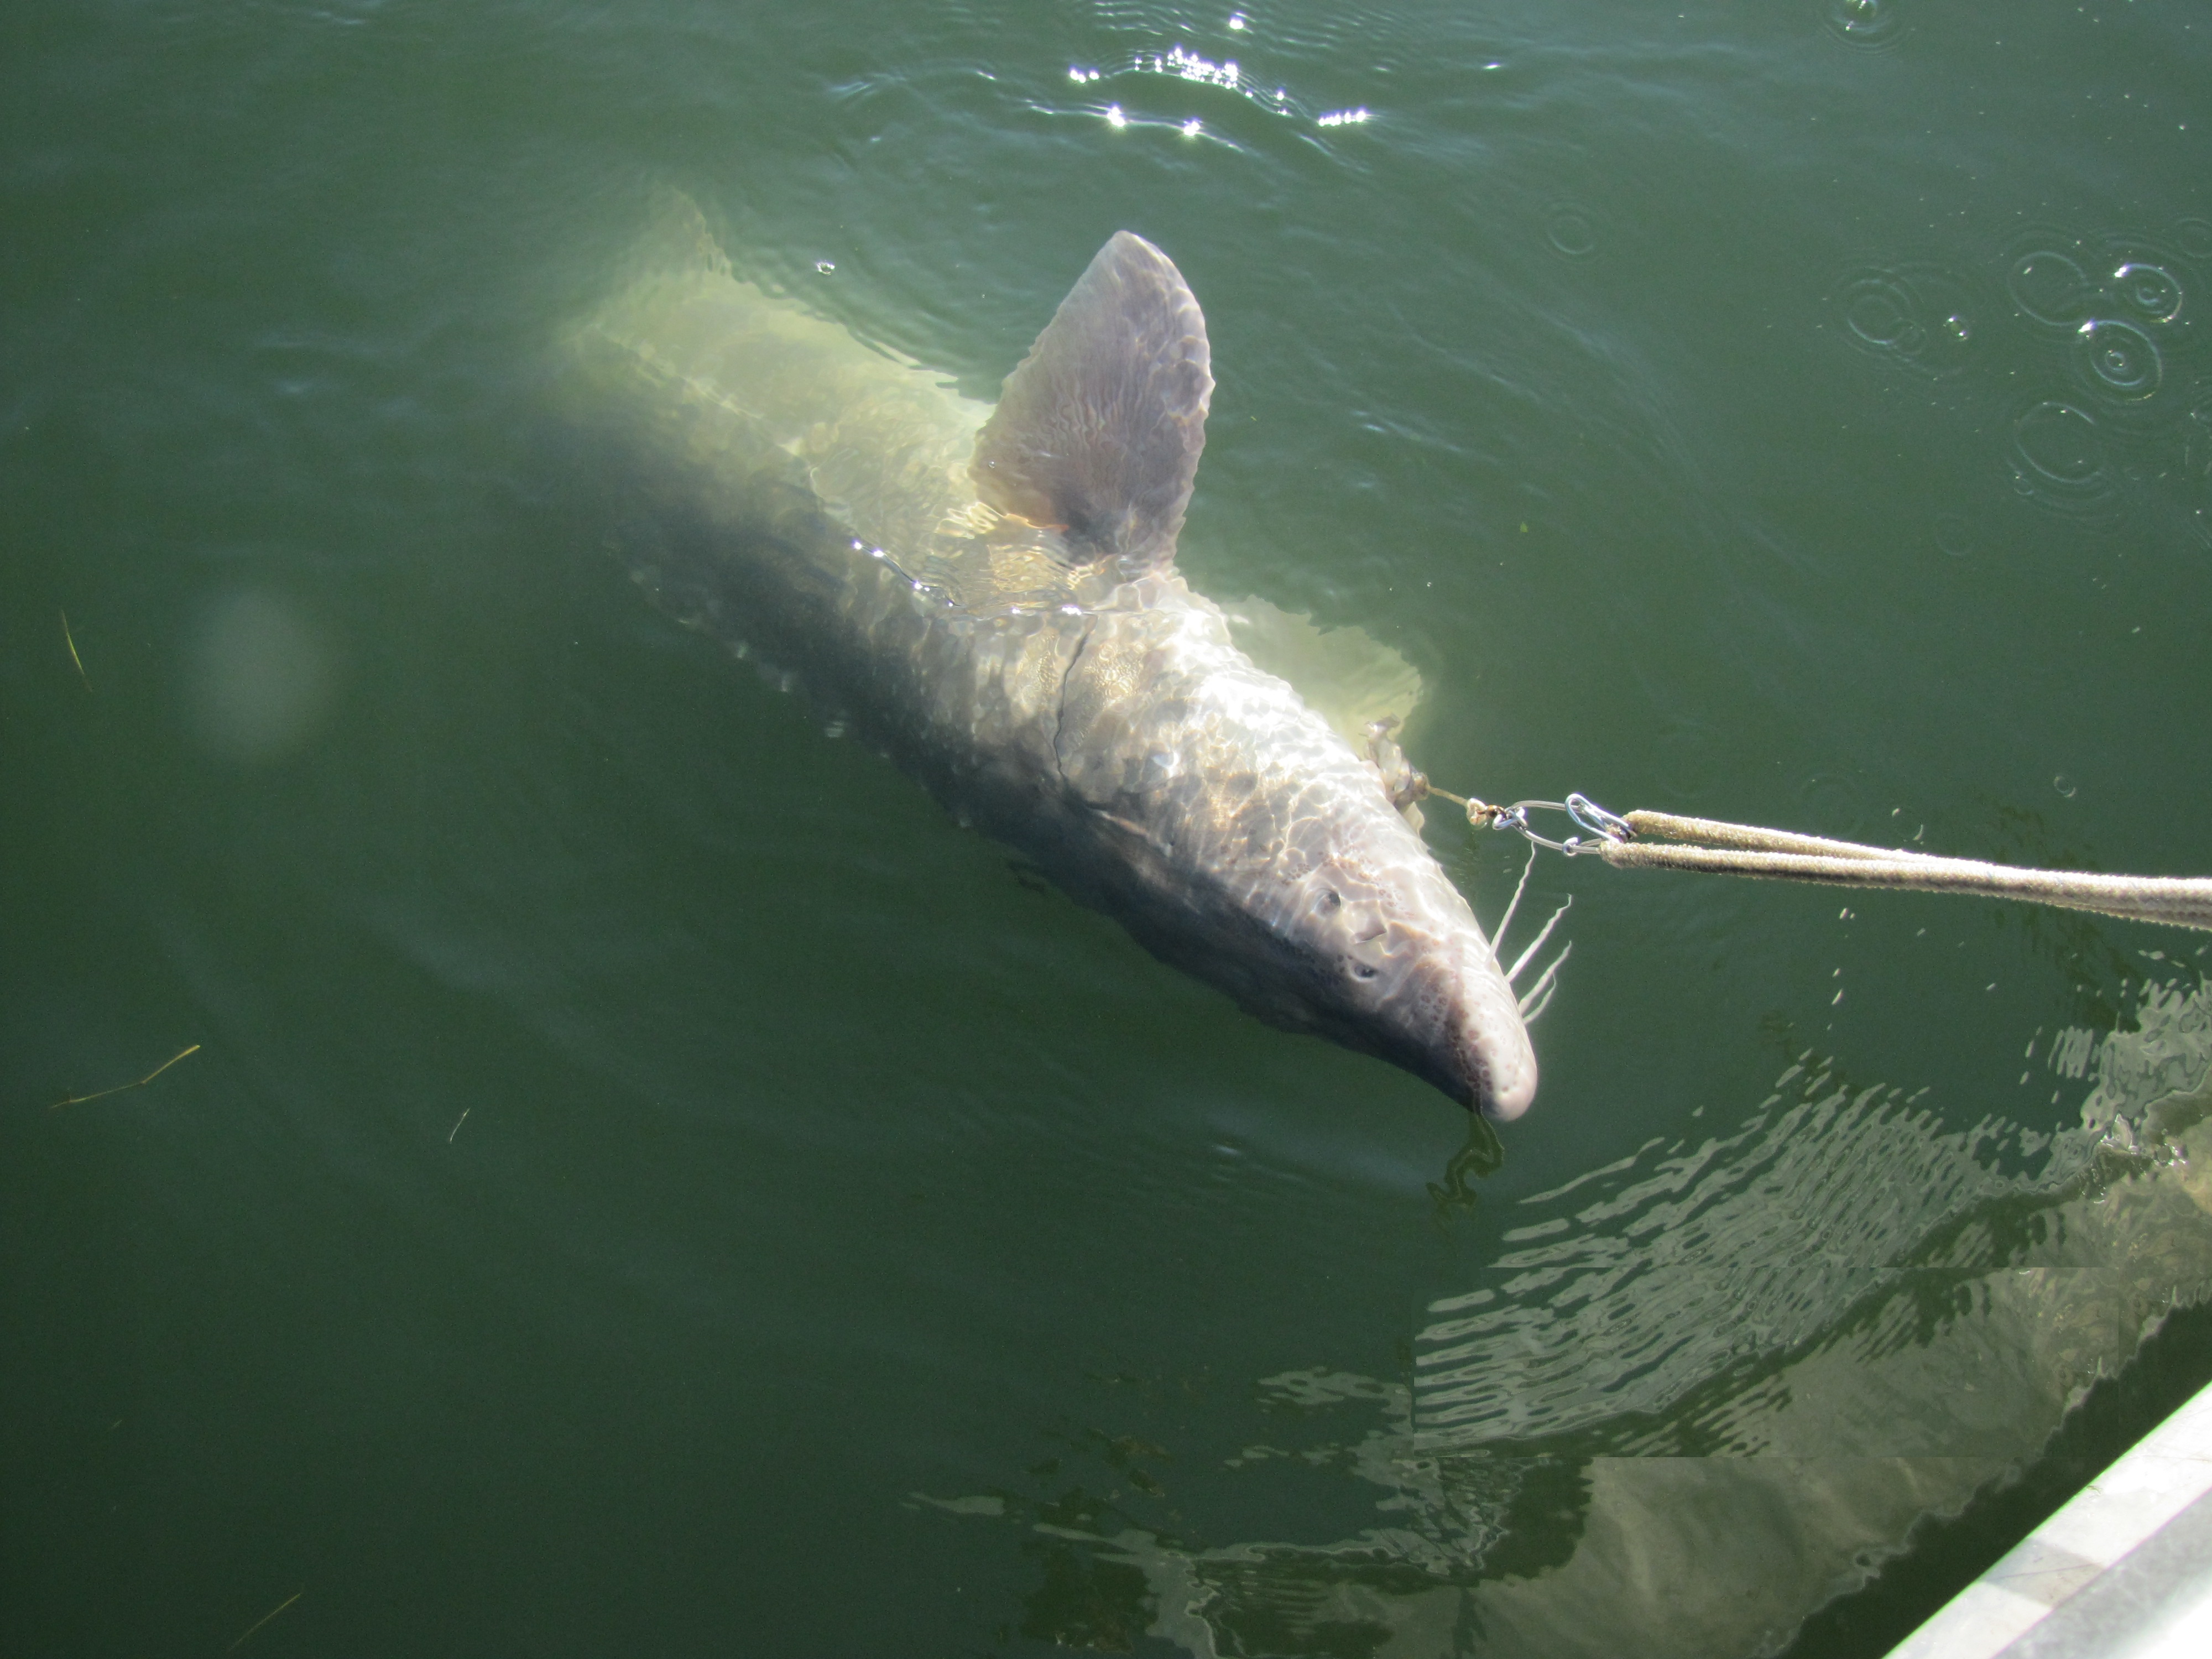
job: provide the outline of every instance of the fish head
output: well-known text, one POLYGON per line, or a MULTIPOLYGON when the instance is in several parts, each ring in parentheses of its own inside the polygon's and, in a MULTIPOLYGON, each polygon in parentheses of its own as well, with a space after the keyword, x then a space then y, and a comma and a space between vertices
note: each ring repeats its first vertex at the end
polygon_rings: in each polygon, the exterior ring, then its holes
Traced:
POLYGON ((1495 1121, 1518 1118, 1534 1100, 1537 1068, 1518 1001, 1468 903, 1386 790, 1376 768, 1285 681, 1261 669, 1237 648, 1221 611, 1168 574, 1125 586, 1118 606, 1090 615, 1056 707, 1054 783, 1075 831, 1049 864, 1062 885, 1121 919, 1155 954, 1227 990, 1245 1009, 1284 1029, 1310 1031, 1402 1067, 1495 1121))
POLYGON ((1534 1097, 1538 1068, 1517 999, 1464 899, 1423 849, 1403 860, 1325 858, 1298 883, 1300 903, 1291 927, 1312 971, 1307 977, 1311 1026, 1336 1040, 1397 1064, 1493 1121, 1512 1121, 1528 1109, 1534 1097))

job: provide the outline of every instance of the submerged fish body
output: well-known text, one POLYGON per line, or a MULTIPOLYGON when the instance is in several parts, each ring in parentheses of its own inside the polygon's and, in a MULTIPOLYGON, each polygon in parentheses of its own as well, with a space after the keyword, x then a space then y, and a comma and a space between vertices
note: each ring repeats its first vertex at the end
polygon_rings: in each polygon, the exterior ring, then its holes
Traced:
POLYGON ((571 332, 571 396, 578 418, 626 451, 657 538, 635 574, 663 607, 729 643, 786 663, 964 820, 1020 850, 1076 897, 1113 915, 1155 954, 1223 988, 1257 1017, 1388 1059, 1496 1118, 1517 1117, 1534 1097, 1535 1065, 1515 995, 1465 900, 1386 794, 1376 768, 1291 688, 1238 650, 1222 611, 1175 574, 1173 554, 1201 446, 1211 381, 1203 316, 1166 256, 1126 231, 1107 243, 1009 381, 996 410, 959 397, 928 374, 736 278, 692 214, 682 257, 663 257, 571 332))

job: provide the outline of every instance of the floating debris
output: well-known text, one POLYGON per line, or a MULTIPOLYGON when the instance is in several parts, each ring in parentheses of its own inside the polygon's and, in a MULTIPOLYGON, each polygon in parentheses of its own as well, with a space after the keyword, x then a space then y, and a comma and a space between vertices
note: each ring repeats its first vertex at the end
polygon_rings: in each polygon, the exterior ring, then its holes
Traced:
POLYGON ((139 1079, 88 1095, 72 1097, 51 1103, 50 1110, 95 1100, 119 1092, 143 1086, 183 1059, 198 1051, 201 1046, 196 1043, 182 1050, 139 1079))

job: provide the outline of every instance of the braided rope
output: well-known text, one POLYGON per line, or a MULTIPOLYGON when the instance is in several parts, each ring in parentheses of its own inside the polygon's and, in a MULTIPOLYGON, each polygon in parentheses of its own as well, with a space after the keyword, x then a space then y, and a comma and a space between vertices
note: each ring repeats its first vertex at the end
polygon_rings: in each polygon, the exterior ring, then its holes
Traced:
POLYGON ((2148 877, 2036 870, 1857 844, 1730 823, 1638 811, 1626 817, 1632 830, 1693 846, 1601 839, 1593 848, 1607 863, 1620 868, 1668 868, 1822 884, 2014 898, 2122 918, 2212 930, 2212 879, 2148 877))

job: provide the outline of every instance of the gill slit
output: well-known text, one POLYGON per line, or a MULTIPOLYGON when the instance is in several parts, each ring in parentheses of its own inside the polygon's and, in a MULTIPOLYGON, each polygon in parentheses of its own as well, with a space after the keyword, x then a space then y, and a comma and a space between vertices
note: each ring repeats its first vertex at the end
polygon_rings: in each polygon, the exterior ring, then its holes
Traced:
POLYGON ((1096 617, 1086 613, 1074 650, 1062 671, 1054 714, 1054 724, 1051 746, 1056 775, 1064 789, 1067 787, 1062 744, 1066 722, 1066 708, 1070 684, 1082 659, 1097 623, 1096 617))

